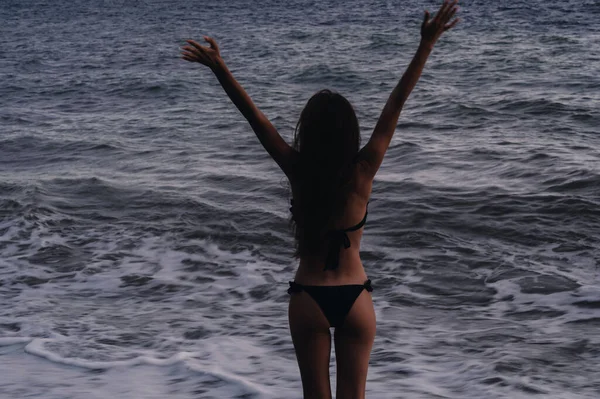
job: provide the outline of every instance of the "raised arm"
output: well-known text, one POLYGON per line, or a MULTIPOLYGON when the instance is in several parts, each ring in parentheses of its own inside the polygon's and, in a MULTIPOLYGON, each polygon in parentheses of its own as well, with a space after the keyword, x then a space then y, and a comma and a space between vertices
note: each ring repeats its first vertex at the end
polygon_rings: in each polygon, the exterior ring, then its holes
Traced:
POLYGON ((204 36, 205 41, 209 43, 210 47, 203 46, 192 40, 186 40, 190 45, 182 47, 182 59, 192 62, 198 62, 209 67, 213 72, 233 103, 247 120, 263 146, 281 168, 286 175, 290 176, 295 150, 281 137, 276 129, 268 119, 256 106, 250 97, 233 76, 220 55, 220 50, 214 39, 204 36))
POLYGON ((421 29, 421 41, 414 57, 399 82, 393 90, 383 109, 370 139, 360 152, 359 159, 363 160, 370 175, 374 176, 379 168, 393 136, 401 110, 420 77, 428 57, 441 34, 455 25, 459 20, 450 21, 458 9, 457 4, 458 0, 449 1, 445 0, 433 19, 429 20, 429 12, 425 10, 425 14, 421 29))

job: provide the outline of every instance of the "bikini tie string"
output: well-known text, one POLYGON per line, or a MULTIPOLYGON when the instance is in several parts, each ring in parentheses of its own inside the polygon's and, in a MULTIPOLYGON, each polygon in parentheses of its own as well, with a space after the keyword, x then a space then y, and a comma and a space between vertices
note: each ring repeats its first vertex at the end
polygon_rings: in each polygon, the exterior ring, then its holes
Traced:
POLYGON ((337 269, 339 265, 340 249, 342 245, 347 249, 351 246, 350 240, 346 232, 342 231, 332 231, 328 233, 330 237, 330 246, 329 251, 327 256, 324 270, 333 270, 337 269))
POLYGON ((300 292, 302 291, 302 287, 294 281, 289 281, 289 284, 290 286, 287 291, 288 294, 292 294, 294 292, 300 292))

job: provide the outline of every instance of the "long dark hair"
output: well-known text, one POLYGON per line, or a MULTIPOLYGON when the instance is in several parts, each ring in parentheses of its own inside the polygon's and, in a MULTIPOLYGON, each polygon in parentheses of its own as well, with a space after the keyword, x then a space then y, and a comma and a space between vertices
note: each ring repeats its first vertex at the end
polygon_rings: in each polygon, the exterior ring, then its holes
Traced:
POLYGON ((295 164, 294 177, 298 187, 293 206, 293 213, 290 223, 296 242, 294 257, 322 253, 327 232, 342 215, 349 195, 352 189, 352 175, 354 162, 359 151, 361 138, 358 121, 353 107, 344 96, 326 89, 318 92, 309 99, 301 114, 294 133, 293 148, 299 152, 299 161, 295 164))

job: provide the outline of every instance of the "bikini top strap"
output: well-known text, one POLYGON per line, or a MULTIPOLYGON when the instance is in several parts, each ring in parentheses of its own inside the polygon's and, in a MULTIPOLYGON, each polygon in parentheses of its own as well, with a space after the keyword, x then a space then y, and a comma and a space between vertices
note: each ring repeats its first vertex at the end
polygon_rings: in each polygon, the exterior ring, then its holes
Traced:
POLYGON ((369 202, 367 202, 365 215, 364 216, 362 220, 356 225, 351 227, 344 230, 342 231, 347 232, 355 231, 361 228, 365 225, 367 219, 368 211, 368 206, 369 202))
POLYGON ((350 247, 351 243, 347 233, 361 228, 365 225, 368 213, 368 201, 367 205, 367 209, 363 218, 357 225, 343 230, 332 230, 327 233, 330 238, 330 244, 328 253, 326 257, 324 270, 334 270, 338 268, 340 255, 340 247, 342 246, 346 249, 350 247))

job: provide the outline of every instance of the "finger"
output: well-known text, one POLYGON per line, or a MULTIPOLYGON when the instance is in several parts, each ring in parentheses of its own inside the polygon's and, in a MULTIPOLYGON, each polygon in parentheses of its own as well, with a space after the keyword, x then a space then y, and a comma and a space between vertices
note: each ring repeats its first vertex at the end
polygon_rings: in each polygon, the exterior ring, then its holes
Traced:
POLYGON ((449 21, 456 12, 458 9, 458 5, 457 7, 458 0, 455 0, 451 2, 445 13, 445 23, 449 21))
POLYGON ((194 47, 192 46, 183 46, 182 49, 183 50, 193 53, 200 53, 200 51, 194 47))
POLYGON ((206 47, 203 46, 196 42, 197 41, 191 40, 186 40, 186 42, 187 42, 193 46, 196 49, 200 51, 202 51, 206 50, 206 47))
POLYGON ((448 30, 454 27, 460 20, 460 18, 456 18, 456 19, 449 24, 448 24, 444 26, 444 30, 448 30))
POLYGON ((449 20, 448 15, 449 13, 454 7, 457 4, 458 0, 454 0, 452 1, 444 2, 443 8, 444 9, 440 11, 440 15, 441 21, 446 22, 449 20))
POLYGON ((434 18, 437 21, 441 20, 443 17, 445 13, 446 7, 448 6, 449 2, 448 0, 444 0, 443 4, 440 7, 434 18))
POLYGON ((188 46, 186 46, 184 47, 185 51, 189 52, 191 56, 199 58, 201 58, 205 57, 205 55, 204 51, 201 51, 194 47, 188 46))
POLYGON ((206 41, 211 45, 211 49, 212 48, 219 53, 219 48, 216 42, 213 38, 206 36, 204 36, 205 41, 206 41))
POLYGON ((427 10, 425 10, 424 15, 424 19, 422 24, 422 28, 428 23, 430 16, 429 11, 427 10))
POLYGON ((182 52, 182 55, 192 58, 198 58, 198 56, 193 53, 189 52, 182 52))
POLYGON ((457 5, 458 1, 459 0, 449 0, 445 8, 444 12, 447 13, 454 7, 457 5))
POLYGON ((199 48, 192 46, 184 46, 181 48, 194 53, 204 54, 203 53, 208 49, 202 46, 199 48))
POLYGON ((452 18, 458 10, 460 8, 456 7, 453 7, 449 12, 445 21, 445 23, 446 23, 452 19, 452 18))
POLYGON ((186 51, 181 53, 183 57, 185 57, 191 60, 198 62, 202 62, 206 60, 206 57, 202 54, 197 54, 193 52, 189 51, 186 51))
POLYGON ((182 57, 181 58, 187 61, 192 62, 197 62, 202 64, 206 64, 206 62, 203 58, 199 57, 192 56, 186 55, 182 55, 182 57))

